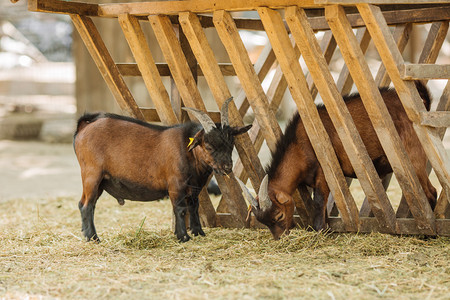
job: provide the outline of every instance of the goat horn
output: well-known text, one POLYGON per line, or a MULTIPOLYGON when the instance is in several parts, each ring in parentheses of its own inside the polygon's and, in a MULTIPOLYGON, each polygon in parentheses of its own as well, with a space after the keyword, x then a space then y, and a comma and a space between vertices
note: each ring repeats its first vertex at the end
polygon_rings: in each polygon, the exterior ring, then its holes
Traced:
POLYGON ((230 97, 224 102, 221 108, 221 120, 222 128, 225 126, 229 126, 228 110, 228 106, 231 101, 232 101, 233 97, 230 97))
POLYGON ((268 190, 268 175, 266 175, 262 180, 258 195, 259 197, 259 205, 262 211, 265 211, 270 209, 272 205, 272 202, 269 197, 268 190))
POLYGON ((242 191, 243 196, 247 203, 253 207, 257 208, 258 207, 258 203, 257 201, 252 195, 247 187, 239 178, 235 177, 241 188, 243 192, 242 191))
POLYGON ((209 116, 204 112, 193 108, 184 107, 181 109, 183 109, 190 112, 196 117, 203 127, 206 133, 210 132, 212 129, 217 128, 215 124, 209 116))

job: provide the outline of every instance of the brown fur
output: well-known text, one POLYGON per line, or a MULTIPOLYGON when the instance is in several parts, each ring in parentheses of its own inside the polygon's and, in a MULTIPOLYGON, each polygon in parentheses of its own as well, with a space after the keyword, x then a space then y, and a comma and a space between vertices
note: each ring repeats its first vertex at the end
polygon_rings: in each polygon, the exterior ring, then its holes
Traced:
MULTIPOLYGON (((317 230, 323 229, 326 225, 326 205, 328 197, 330 191, 322 169, 317 159, 300 117, 298 121, 290 126, 296 127, 286 131, 295 129, 295 137, 287 137, 292 141, 283 141, 287 144, 282 145, 282 153, 275 153, 272 165, 268 168, 269 180, 269 195, 273 204, 270 211, 263 212, 258 209, 253 209, 257 219, 268 226, 276 239, 284 232, 288 232, 293 225, 292 217, 294 204, 291 196, 299 185, 306 185, 314 188, 314 200, 313 227, 317 230), (275 217, 281 213, 285 215, 283 220, 275 221, 275 217), (290 200, 285 200, 286 196, 290 200), (284 198, 281 202, 280 197, 284 198)), ((409 119, 397 95, 395 90, 382 90, 382 96, 384 100, 415 171, 432 208, 434 208, 436 201, 436 191, 429 181, 426 171, 427 158, 409 119)), ((361 100, 358 94, 347 98, 346 103, 355 124, 378 173, 382 177, 393 172, 361 100)), ((355 177, 353 168, 328 114, 325 108, 321 106, 318 113, 328 133, 345 176, 350 177, 355 177)), ((418 87, 424 100, 427 108, 429 108, 429 98, 428 94, 424 96, 424 88, 418 87)))
POLYGON ((80 165, 83 188, 83 192, 79 205, 82 218, 82 230, 87 240, 98 240, 93 220, 96 201, 105 190, 118 200, 119 204, 123 205, 125 199, 136 201, 149 201, 156 200, 168 195, 172 202, 176 220, 175 233, 180 241, 189 241, 183 217, 189 209, 191 229, 194 235, 204 235, 198 215, 198 195, 205 184, 212 170, 222 173, 230 173, 232 166, 231 153, 234 143, 233 136, 247 131, 250 127, 228 127, 214 130, 206 135, 200 124, 192 123, 169 127, 159 127, 121 116, 107 114, 86 115, 80 118, 74 140, 74 148, 80 165), (222 143, 210 144, 215 139, 227 141, 227 147, 222 147, 222 143), (191 137, 195 140, 188 148, 189 141, 191 137), (229 134, 227 139, 221 138, 224 133, 229 134))

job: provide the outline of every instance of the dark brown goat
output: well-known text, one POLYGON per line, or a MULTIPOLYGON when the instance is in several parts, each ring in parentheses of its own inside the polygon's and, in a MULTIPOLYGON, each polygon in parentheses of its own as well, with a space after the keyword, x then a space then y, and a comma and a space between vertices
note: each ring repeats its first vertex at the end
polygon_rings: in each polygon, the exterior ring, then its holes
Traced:
POLYGON ((120 205, 124 205, 124 199, 136 201, 150 201, 160 199, 168 195, 171 200, 176 221, 175 234, 181 242, 189 241, 184 217, 189 209, 191 230, 194 235, 204 235, 198 215, 198 196, 212 171, 225 175, 232 171, 232 152, 234 144, 234 136, 248 131, 251 126, 239 127, 229 127, 227 110, 230 98, 221 109, 222 124, 215 124, 205 113, 191 109, 187 109, 195 115, 201 124, 191 122, 168 127, 152 125, 138 120, 118 115, 101 113, 82 116, 79 120, 74 139, 74 147, 81 169, 83 192, 79 205, 82 221, 82 231, 87 240, 98 240, 94 222, 94 211, 97 200, 104 190, 116 198, 120 205))
MULTIPOLYGON (((294 201, 291 196, 298 187, 305 185, 314 188, 313 213, 313 227, 316 231, 326 227, 326 204, 330 191, 323 172, 306 132, 301 119, 297 111, 287 128, 284 135, 277 144, 276 152, 272 156, 272 161, 267 170, 267 174, 262 182, 258 196, 255 200, 246 189, 244 184, 240 182, 246 197, 252 204, 252 210, 258 221, 268 226, 276 240, 284 233, 288 233, 293 226, 294 201)), ((432 208, 435 206, 437 194, 435 188, 431 185, 426 172, 427 158, 408 117, 395 90, 391 89, 381 89, 380 91, 415 171, 432 208)), ((344 99, 358 131, 378 173, 381 178, 393 172, 358 93, 344 99)), ((354 178, 355 174, 352 166, 328 114, 324 106, 318 107, 320 117, 330 138, 345 176, 354 178)), ((427 88, 422 83, 415 83, 428 111, 431 101, 427 88)))

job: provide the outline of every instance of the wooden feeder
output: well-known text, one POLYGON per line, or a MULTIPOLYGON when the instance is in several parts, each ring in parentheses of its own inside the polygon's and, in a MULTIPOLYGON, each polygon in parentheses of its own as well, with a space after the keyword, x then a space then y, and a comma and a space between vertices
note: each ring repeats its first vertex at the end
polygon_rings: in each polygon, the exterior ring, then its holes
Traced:
MULTIPOLYGON (((181 103, 173 104, 160 76, 170 75, 175 83, 184 105, 206 111, 196 83, 196 76, 204 76, 219 107, 231 95, 223 76, 236 75, 243 89, 235 98, 240 107, 230 104, 230 120, 233 125, 243 125, 243 117, 249 108, 253 108, 255 119, 252 130, 236 139, 236 147, 239 158, 234 167, 234 175, 258 188, 265 173, 257 154, 265 140, 270 150, 275 150, 277 139, 283 134, 274 113, 280 104, 282 96, 288 86, 325 173, 333 197, 327 205, 331 229, 341 232, 369 232, 376 231, 400 234, 450 235, 449 197, 450 165, 442 140, 445 130, 449 125, 450 65, 434 64, 448 32, 450 16, 450 1, 444 0, 199 0, 105 4, 91 4, 52 0, 29 0, 29 11, 69 14, 102 75, 124 113, 148 121, 159 121, 168 125, 180 122, 181 103), (432 211, 412 167, 378 90, 378 86, 387 86, 392 82, 417 134, 441 186, 436 208, 432 211), (359 136, 341 95, 349 93, 354 83, 358 90, 404 194, 396 212, 386 194, 390 178, 380 180, 359 136), (355 203, 323 125, 319 120, 314 100, 319 92, 336 126, 343 128, 340 138, 347 146, 347 152, 367 196, 360 209, 355 203), (119 64, 114 62, 93 22, 92 17, 113 18, 117 19, 134 56, 136 64, 119 64), (427 112, 412 80, 446 79, 447 83, 435 111, 427 112), (431 24, 417 64, 405 64, 402 54, 414 23, 431 24), (240 29, 265 31, 270 41, 253 66, 239 34, 240 29), (139 108, 122 77, 133 75, 142 76, 156 109, 139 108), (215 28, 231 60, 231 64, 218 64, 203 30, 208 27, 215 28), (152 28, 167 64, 156 64, 144 35, 141 24, 152 28), (375 78, 370 72, 365 54, 371 39, 382 61, 375 78), (337 82, 333 80, 328 65, 338 47, 345 62, 337 82), (258 11, 259 19, 235 19, 230 15, 234 11, 258 11), (271 67, 277 69, 267 93, 260 86, 271 67), (183 33, 183 39, 178 38, 174 30, 179 25, 183 33), (309 72, 303 71, 299 61, 301 54, 309 72), (319 41, 313 33, 324 31, 319 41)), ((200 194, 200 210, 202 223, 207 226, 257 226, 256 221, 246 224, 246 205, 235 179, 216 176, 224 196, 216 212, 205 190, 200 194)), ((296 194, 297 222, 308 226, 311 213, 308 209, 310 195, 306 189, 296 194)), ((217 120, 218 112, 209 112, 212 118, 217 120)))

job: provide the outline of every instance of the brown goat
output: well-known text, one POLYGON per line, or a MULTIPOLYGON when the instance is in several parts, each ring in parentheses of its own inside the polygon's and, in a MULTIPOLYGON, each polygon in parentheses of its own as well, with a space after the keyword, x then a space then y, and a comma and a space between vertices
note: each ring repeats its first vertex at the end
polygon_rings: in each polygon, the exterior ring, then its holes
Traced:
MULTIPOLYGON (((294 201, 291 196, 298 187, 305 185, 314 188, 313 211, 313 229, 320 230, 326 227, 326 205, 330 191, 322 169, 318 161, 300 117, 297 112, 288 126, 283 137, 278 141, 275 153, 272 154, 272 161, 266 170, 267 174, 262 183, 258 197, 254 199, 246 189, 244 184, 240 182, 246 197, 252 204, 252 211, 258 221, 268 226, 276 240, 284 233, 288 233, 293 226, 294 201)), ((410 121, 395 90, 383 88, 379 90, 386 105, 424 191, 432 208, 434 209, 437 195, 427 176, 426 169, 427 158, 410 121)), ((376 134, 359 94, 344 97, 345 102, 370 157, 378 173, 381 178, 393 171, 376 134)), ((353 168, 330 118, 324 106, 319 106, 318 109, 320 117, 329 136, 345 176, 356 178, 353 168)), ((431 101, 428 90, 423 84, 417 81, 416 86, 428 111, 431 101)))
POLYGON ((132 118, 111 114, 91 114, 80 117, 74 139, 74 148, 81 170, 83 192, 79 205, 82 221, 82 231, 87 240, 98 240, 94 222, 95 204, 104 190, 117 199, 122 206, 125 199, 135 201, 150 201, 160 199, 168 195, 172 203, 176 221, 175 234, 180 241, 184 242, 190 239, 187 233, 184 217, 189 208, 191 230, 194 235, 205 235, 201 227, 198 212, 198 195, 212 172, 227 174, 232 171, 232 152, 234 144, 234 136, 248 131, 251 126, 239 127, 230 127, 228 123, 228 104, 231 98, 224 103, 221 111, 222 124, 215 124, 205 113, 191 109, 187 109, 195 115, 201 124, 191 122, 172 126, 159 126, 146 123, 132 118))

